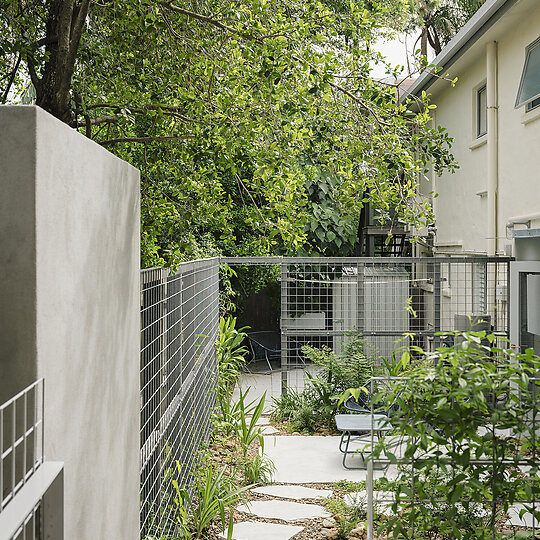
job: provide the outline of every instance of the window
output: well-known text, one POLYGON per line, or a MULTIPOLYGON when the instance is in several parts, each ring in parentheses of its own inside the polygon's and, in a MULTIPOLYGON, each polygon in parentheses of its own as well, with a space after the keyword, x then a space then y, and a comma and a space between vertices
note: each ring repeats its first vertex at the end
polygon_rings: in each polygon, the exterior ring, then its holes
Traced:
POLYGON ((515 106, 517 108, 525 104, 528 104, 538 100, 540 97, 540 38, 527 47, 526 53, 526 57, 515 106))
POLYGON ((540 106, 540 97, 528 102, 526 106, 526 112, 528 112, 540 106))
POLYGON ((486 84, 477 90, 476 103, 476 137, 479 138, 487 133, 487 99, 486 84))

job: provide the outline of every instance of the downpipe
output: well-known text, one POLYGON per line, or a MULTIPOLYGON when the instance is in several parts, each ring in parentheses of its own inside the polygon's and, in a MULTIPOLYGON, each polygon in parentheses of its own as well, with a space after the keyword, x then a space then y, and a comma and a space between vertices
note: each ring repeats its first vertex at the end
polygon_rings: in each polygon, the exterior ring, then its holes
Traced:
POLYGON ((488 207, 487 218, 488 222, 487 231, 487 257, 495 257, 497 250, 498 222, 497 224, 498 188, 498 96, 497 44, 495 41, 487 43, 486 58, 487 130, 487 201, 488 207))

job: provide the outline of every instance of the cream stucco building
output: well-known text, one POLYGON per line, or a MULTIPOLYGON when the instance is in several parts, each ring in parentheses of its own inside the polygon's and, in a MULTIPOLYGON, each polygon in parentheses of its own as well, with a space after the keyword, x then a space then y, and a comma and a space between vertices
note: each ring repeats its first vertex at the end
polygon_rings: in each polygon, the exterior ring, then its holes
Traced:
MULTIPOLYGON (((410 88, 409 94, 429 93, 434 104, 434 123, 445 127, 455 140, 452 151, 460 167, 454 174, 448 173, 440 177, 428 174, 421 182, 421 191, 426 194, 435 190, 440 196, 432 200, 436 218, 436 229, 433 241, 434 255, 508 255, 512 253, 513 229, 540 228, 540 97, 540 0, 488 0, 476 14, 435 59, 434 63, 442 68, 437 75, 431 72, 424 73, 410 88), (448 81, 458 78, 454 88, 448 81)), ((420 253, 423 248, 419 245, 416 249, 420 253)))

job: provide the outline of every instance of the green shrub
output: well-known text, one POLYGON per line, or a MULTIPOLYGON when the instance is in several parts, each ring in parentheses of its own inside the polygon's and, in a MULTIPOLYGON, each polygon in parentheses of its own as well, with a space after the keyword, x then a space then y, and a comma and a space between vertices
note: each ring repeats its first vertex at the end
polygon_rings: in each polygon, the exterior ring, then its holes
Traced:
POLYGON ((372 360, 366 357, 363 348, 363 340, 357 337, 353 337, 346 343, 342 354, 337 354, 331 349, 325 346, 319 349, 309 346, 304 346, 302 350, 306 357, 321 368, 317 375, 318 379, 326 381, 331 389, 332 394, 340 394, 348 388, 364 386, 373 375, 374 369, 374 364, 372 360))
POLYGON ((219 331, 218 340, 216 346, 218 362, 218 392, 228 395, 236 382, 241 371, 245 364, 245 358, 248 352, 247 348, 243 344, 246 334, 244 331, 247 327, 236 329, 236 318, 232 317, 225 318, 221 317, 219 321, 219 331))
POLYGON ((246 484, 267 484, 271 483, 273 475, 276 469, 274 464, 270 459, 263 455, 258 453, 252 456, 249 455, 245 456, 240 465, 242 471, 244 475, 244 480, 246 484))
POLYGON ((239 414, 238 421, 234 426, 234 430, 236 437, 240 444, 244 457, 247 455, 249 447, 254 441, 258 440, 263 450, 264 448, 264 441, 261 428, 257 423, 263 412, 266 394, 265 392, 255 406, 253 402, 245 406, 245 398, 247 394, 243 394, 240 389, 240 397, 238 403, 239 414), (246 418, 251 415, 249 420, 246 418))
POLYGON ((360 524, 366 520, 366 508, 362 506, 348 506, 342 499, 332 498, 327 500, 326 507, 332 514, 336 521, 338 533, 336 540, 347 540, 350 532, 360 524))
MULTIPOLYGON (((401 437, 403 459, 397 460, 392 447, 383 440, 373 453, 374 458, 384 456, 394 462, 405 460, 407 464, 394 484, 396 499, 393 509, 398 515, 388 520, 380 529, 395 538, 441 538, 472 539, 503 538, 497 530, 501 515, 505 514, 511 504, 522 498, 530 501, 540 496, 540 488, 537 463, 539 455, 534 442, 537 436, 535 423, 530 420, 536 418, 540 409, 540 383, 531 379, 531 373, 538 373, 540 362, 529 349, 525 354, 494 346, 497 337, 483 332, 462 334, 466 341, 450 348, 440 348, 434 353, 423 353, 423 367, 413 370, 408 377, 394 381, 393 389, 386 398, 388 403, 395 403, 397 407, 390 420, 397 436, 401 437), (521 472, 519 465, 530 471, 528 477, 521 472), (484 346, 482 340, 486 340, 493 346, 484 346)), ((538 509, 535 517, 540 518, 538 509)))
MULTIPOLYGON (((222 527, 227 528, 225 516, 226 509, 230 511, 232 520, 232 507, 242 498, 242 494, 250 487, 236 487, 233 478, 225 475, 225 468, 217 471, 209 467, 200 472, 194 495, 190 495, 186 489, 180 488, 177 481, 173 479, 172 483, 176 496, 174 500, 175 510, 175 519, 179 535, 186 540, 204 538, 204 533, 215 518, 221 517, 222 527)), ((177 467, 181 474, 181 464, 177 461, 177 467)))
POLYGON ((302 350, 308 359, 312 360, 320 369, 318 373, 314 375, 306 371, 306 386, 302 392, 289 391, 286 395, 274 400, 272 415, 276 420, 289 421, 292 430, 312 432, 321 426, 330 427, 340 404, 338 402, 343 391, 353 385, 364 385, 373 374, 373 362, 364 356, 362 341, 357 337, 347 343, 342 354, 336 355, 334 351, 324 346, 319 349, 308 346, 303 346, 302 350))

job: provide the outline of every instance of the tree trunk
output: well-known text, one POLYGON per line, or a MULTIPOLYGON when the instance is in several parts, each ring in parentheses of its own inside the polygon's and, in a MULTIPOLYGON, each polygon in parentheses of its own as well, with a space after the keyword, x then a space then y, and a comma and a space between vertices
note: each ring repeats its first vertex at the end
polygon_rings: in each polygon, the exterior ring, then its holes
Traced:
POLYGON ((41 77, 37 73, 33 57, 28 56, 28 66, 32 81, 36 91, 36 104, 64 122, 69 124, 73 119, 73 114, 71 102, 71 92, 72 80, 76 58, 89 7, 90 0, 51 0, 49 4, 49 10, 46 28, 46 36, 45 41, 48 58, 42 68, 41 77))
POLYGON ((427 56, 428 34, 429 27, 425 27, 422 29, 421 40, 421 55, 426 57, 427 59, 427 56))

